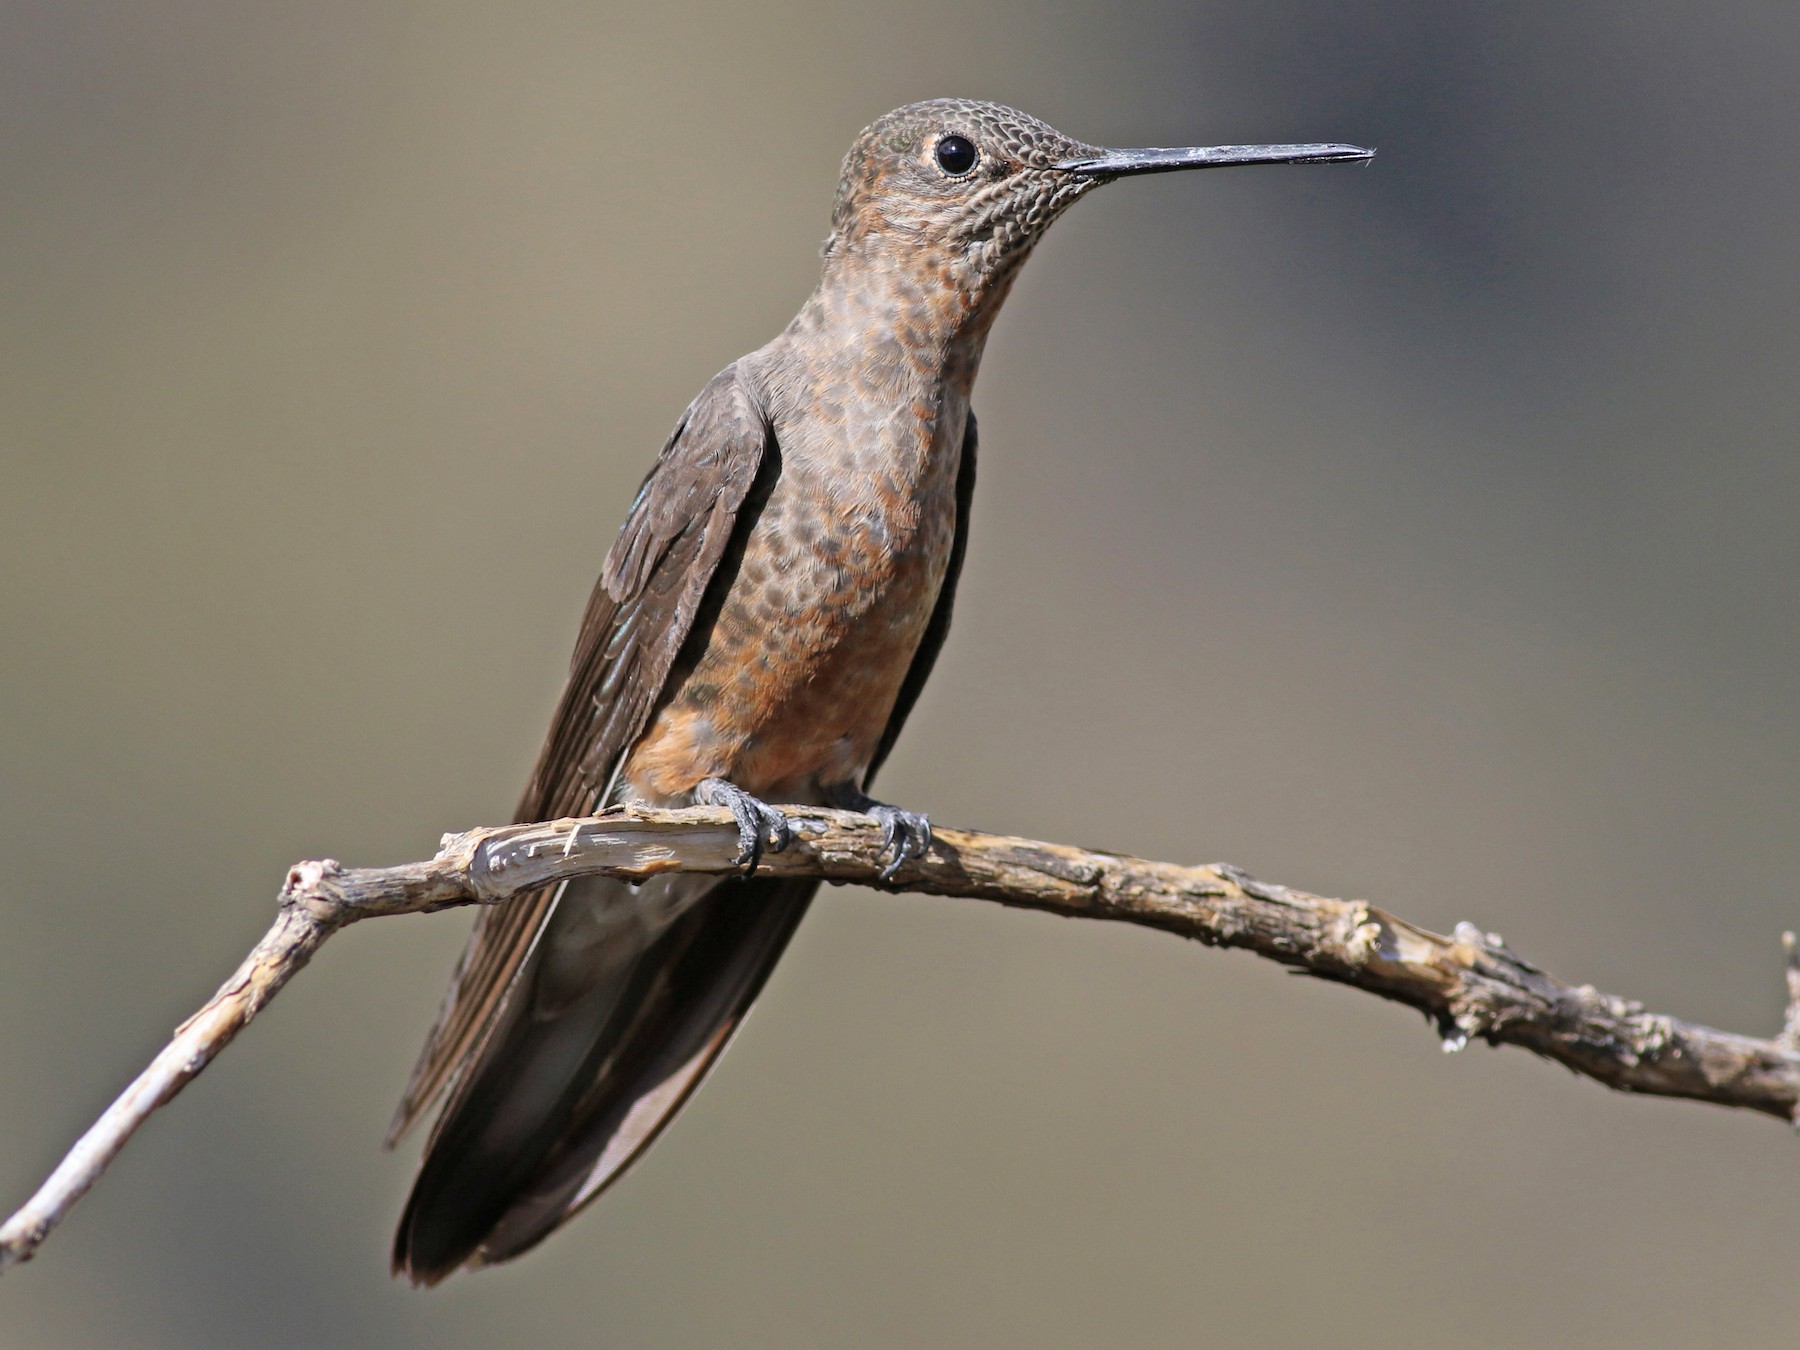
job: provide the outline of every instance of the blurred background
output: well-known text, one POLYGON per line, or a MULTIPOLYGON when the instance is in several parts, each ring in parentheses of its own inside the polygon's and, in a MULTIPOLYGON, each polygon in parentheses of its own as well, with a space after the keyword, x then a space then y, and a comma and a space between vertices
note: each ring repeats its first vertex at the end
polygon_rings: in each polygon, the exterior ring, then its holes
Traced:
MULTIPOLYGON (((1381 149, 1370 169, 1263 170, 1121 183, 1075 209, 1035 257, 996 331, 978 391, 984 466, 956 631, 881 787, 949 823, 1189 861, 1229 859, 1272 881, 1375 900, 1438 930, 1470 918, 1557 973, 1736 1031, 1772 1033, 1783 1005, 1778 933, 1800 922, 1800 378, 1798 10, 1788 4, 1157 3, 776 5, 26 0, 0 8, 0 849, 0 1208, 10 1209, 263 931, 292 860, 408 861, 448 830, 504 820, 536 750, 592 579, 635 485, 684 403, 714 371, 782 326, 811 286, 841 155, 859 128, 892 105, 944 93, 1002 99, 1103 144, 1347 139, 1381 149)), ((146 1131, 0 1300, 0 1345, 42 1348, 1286 1345, 1792 1346, 1800 1145, 1767 1118, 1616 1096, 1511 1049, 1448 1056, 1412 1013, 1164 936, 959 902, 844 890, 822 896, 731 1055, 667 1137, 608 1199, 523 1262, 419 1294, 387 1278, 387 1243, 415 1156, 378 1143, 469 922, 465 912, 367 925, 338 938, 236 1046, 146 1131)))

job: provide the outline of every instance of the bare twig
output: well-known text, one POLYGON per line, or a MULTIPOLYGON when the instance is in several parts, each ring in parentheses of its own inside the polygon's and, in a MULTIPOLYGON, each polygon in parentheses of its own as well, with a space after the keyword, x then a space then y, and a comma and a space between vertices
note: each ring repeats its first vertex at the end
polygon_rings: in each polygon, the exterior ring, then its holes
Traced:
MULTIPOLYGON (((1015 838, 941 829, 929 854, 904 866, 888 889, 988 900, 1075 917, 1119 920, 1159 928, 1215 946, 1236 947, 1421 1010, 1435 1025, 1448 1051, 1475 1039, 1522 1046, 1616 1090, 1700 1100, 1793 1120, 1800 1101, 1800 960, 1789 938, 1789 1017, 1778 1039, 1759 1039, 1685 1023, 1591 988, 1565 985, 1511 952, 1498 937, 1462 923, 1446 938, 1364 903, 1323 898, 1263 883, 1227 863, 1187 868, 1015 838)), ((480 830, 445 837, 439 855, 428 862, 352 870, 330 860, 296 865, 283 887, 277 921, 242 966, 74 1147, 32 1199, 0 1228, 0 1269, 27 1260, 146 1120, 212 1060, 335 930, 360 919, 500 901, 557 880, 596 873, 636 880, 665 871, 730 872, 738 843, 729 812, 711 807, 663 811, 619 811, 598 817, 480 830)), ((795 807, 796 843, 786 853, 765 856, 762 872, 877 885, 884 858, 880 829, 862 815, 795 807)))
POLYGON ((1779 1047, 1790 1054, 1800 1054, 1800 942, 1792 930, 1781 934, 1785 957, 1788 1003, 1783 1029, 1777 1039, 1779 1047))

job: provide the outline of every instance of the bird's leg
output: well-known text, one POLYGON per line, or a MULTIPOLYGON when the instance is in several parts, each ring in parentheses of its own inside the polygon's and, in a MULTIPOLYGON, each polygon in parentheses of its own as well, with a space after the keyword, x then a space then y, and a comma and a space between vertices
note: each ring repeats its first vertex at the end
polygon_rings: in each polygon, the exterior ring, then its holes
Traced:
POLYGON ((851 783, 824 788, 825 803, 835 808, 865 813, 882 825, 885 846, 893 855, 879 875, 882 881, 891 881, 907 861, 924 855, 932 843, 932 827, 926 814, 906 811, 871 798, 851 783))
POLYGON ((753 874, 765 850, 765 836, 767 851, 778 853, 786 849, 792 841, 792 828, 785 814, 724 778, 712 777, 701 781, 694 789, 693 798, 696 804, 727 807, 732 813, 738 829, 740 851, 733 863, 743 867, 745 875, 753 874))

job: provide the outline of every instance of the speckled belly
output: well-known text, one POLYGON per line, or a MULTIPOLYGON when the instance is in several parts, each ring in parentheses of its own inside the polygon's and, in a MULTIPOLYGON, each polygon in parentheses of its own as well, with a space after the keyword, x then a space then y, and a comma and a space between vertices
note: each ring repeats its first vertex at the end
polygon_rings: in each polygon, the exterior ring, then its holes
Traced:
POLYGON ((778 484, 746 544, 743 560, 703 651, 658 712, 628 759, 622 777, 634 795, 650 801, 682 800, 703 777, 720 776, 770 800, 816 800, 822 786, 860 785, 930 619, 946 572, 955 532, 954 468, 918 495, 871 492, 849 503, 805 482, 778 484))

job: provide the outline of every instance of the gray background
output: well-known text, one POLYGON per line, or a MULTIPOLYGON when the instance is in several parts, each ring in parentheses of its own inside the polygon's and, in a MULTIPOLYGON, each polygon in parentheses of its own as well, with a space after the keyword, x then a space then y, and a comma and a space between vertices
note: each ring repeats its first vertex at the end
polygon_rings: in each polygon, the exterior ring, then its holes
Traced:
MULTIPOLYGON (((957 630, 882 786, 941 820, 1195 862, 1226 857, 1274 881, 1377 900, 1438 929, 1472 918, 1557 972, 1733 1029, 1772 1031, 1781 1013, 1778 931, 1800 921, 1796 303, 1800 10, 1773 3, 771 6, 218 2, 66 5, 30 0, 0 9, 0 699, 0 1202, 14 1203, 262 931, 285 866, 304 856, 399 862, 509 810, 549 712, 588 586, 637 480, 684 401, 721 365, 774 333, 810 288, 839 159, 857 128, 894 104, 945 93, 1003 99, 1104 143, 1348 139, 1381 148, 1371 169, 1262 170, 1122 184, 1079 206, 1040 250, 997 329, 978 392, 985 463, 957 630)), ((1229 1345, 1792 1345, 1800 1149, 1770 1120, 1613 1096, 1513 1050, 1446 1056, 1413 1014, 1161 936, 947 901, 837 891, 817 905, 733 1054, 667 1138, 606 1201, 521 1264, 419 1294, 388 1281, 385 1244, 413 1163, 377 1143, 468 921, 464 914, 371 925, 340 937, 239 1044, 143 1135, 38 1260, 0 1288, 0 1343, 10 1347, 1229 1345)))

